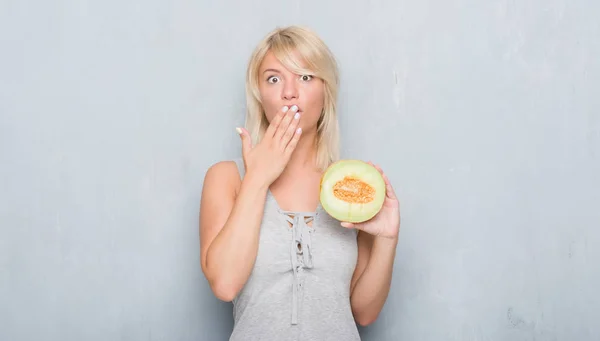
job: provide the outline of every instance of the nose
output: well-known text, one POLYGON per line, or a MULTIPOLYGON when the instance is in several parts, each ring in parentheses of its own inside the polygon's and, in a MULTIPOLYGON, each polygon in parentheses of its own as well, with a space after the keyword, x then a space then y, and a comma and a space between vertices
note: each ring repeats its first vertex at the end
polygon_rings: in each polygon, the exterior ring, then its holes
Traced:
POLYGON ((298 97, 298 91, 296 82, 292 81, 286 81, 284 84, 282 91, 282 95, 283 99, 288 100, 294 99, 298 97))

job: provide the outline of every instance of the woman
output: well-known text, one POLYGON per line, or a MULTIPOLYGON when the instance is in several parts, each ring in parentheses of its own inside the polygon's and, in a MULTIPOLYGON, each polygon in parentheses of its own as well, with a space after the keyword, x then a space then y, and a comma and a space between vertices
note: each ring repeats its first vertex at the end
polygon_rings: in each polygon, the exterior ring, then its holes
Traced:
POLYGON ((319 203, 319 185, 324 169, 338 159, 338 127, 336 105, 338 86, 338 73, 335 59, 326 46, 312 31, 293 26, 275 30, 267 35, 252 54, 247 73, 247 129, 237 128, 242 143, 242 157, 232 161, 222 161, 211 166, 205 175, 200 212, 201 266, 214 294, 223 301, 234 301, 234 329, 230 340, 360 340, 356 324, 368 325, 376 319, 388 295, 400 223, 399 203, 385 174, 387 196, 382 210, 371 220, 358 224, 337 221, 325 212, 319 203))

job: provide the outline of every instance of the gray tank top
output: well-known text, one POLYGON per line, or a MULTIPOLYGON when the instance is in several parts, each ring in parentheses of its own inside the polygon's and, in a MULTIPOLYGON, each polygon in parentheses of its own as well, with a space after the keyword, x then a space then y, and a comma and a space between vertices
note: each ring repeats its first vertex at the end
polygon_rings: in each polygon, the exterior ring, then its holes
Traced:
MULTIPOLYGON (((245 285, 233 301, 234 328, 229 341, 277 340, 275 341, 333 340, 353 341, 361 339, 350 306, 350 284, 357 260, 357 234, 355 230, 342 228, 340 224, 319 206, 316 212, 289 212, 281 209, 270 191, 268 191, 261 225, 258 251, 253 270, 245 285)), ((241 177, 245 174, 244 161, 240 158, 235 160, 241 177)))

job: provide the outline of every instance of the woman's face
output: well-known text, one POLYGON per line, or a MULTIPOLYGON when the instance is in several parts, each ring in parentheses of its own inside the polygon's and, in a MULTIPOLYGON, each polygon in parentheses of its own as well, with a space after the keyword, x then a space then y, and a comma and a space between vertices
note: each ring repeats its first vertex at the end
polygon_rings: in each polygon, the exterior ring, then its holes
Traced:
POLYGON ((321 79, 308 75, 299 75, 291 72, 269 51, 265 57, 259 69, 259 89, 262 100, 262 104, 267 118, 270 123, 273 117, 285 107, 291 108, 296 105, 300 114, 300 120, 299 125, 303 131, 315 129, 323 108, 324 102, 324 85, 321 79))

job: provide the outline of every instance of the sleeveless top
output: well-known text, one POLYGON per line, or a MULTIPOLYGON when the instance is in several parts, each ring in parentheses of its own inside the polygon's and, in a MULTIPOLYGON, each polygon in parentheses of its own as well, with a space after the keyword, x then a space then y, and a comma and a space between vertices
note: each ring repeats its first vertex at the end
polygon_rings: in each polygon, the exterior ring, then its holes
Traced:
MULTIPOLYGON (((269 190, 267 194, 260 231, 259 246, 253 270, 244 287, 233 300, 233 310, 234 326, 229 341, 273 340, 278 341, 301 341, 340 340, 349 341, 360 340, 358 329, 352 314, 350 303, 350 285, 357 259, 357 231, 340 226, 340 222, 332 217, 319 205, 315 212, 292 212, 282 210, 269 190)), ((235 159, 241 178, 246 172, 243 159, 235 159)))

